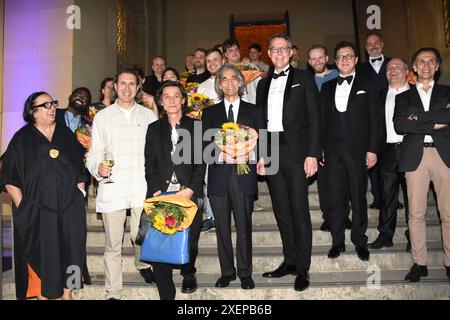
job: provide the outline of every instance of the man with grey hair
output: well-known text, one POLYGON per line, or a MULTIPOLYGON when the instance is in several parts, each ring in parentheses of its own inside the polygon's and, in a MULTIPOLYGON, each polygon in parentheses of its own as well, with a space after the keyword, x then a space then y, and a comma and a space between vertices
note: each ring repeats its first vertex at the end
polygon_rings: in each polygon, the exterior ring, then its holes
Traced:
MULTIPOLYGON (((254 198, 258 191, 257 182, 256 165, 249 163, 250 171, 247 175, 237 175, 236 164, 244 164, 249 162, 249 154, 233 158, 224 152, 217 152, 217 148, 213 151, 214 161, 204 161, 209 164, 208 175, 208 194, 216 222, 216 231, 218 251, 221 271, 221 276, 214 286, 221 288, 229 286, 230 282, 236 279, 236 269, 234 263, 231 235, 231 212, 233 212, 237 233, 236 249, 237 275, 241 281, 241 288, 245 290, 253 289, 255 285, 252 276, 252 221, 251 217, 254 198)), ((224 100, 220 103, 205 109, 202 118, 204 132, 210 129, 216 130, 222 127, 223 123, 231 122, 250 127, 258 131, 263 127, 261 111, 253 105, 241 100, 245 86, 244 78, 241 72, 235 65, 223 65, 216 75, 215 85, 219 98, 224 100)), ((205 149, 210 143, 214 143, 212 137, 211 141, 205 142, 205 149)))
MULTIPOLYGON (((410 89, 410 87, 407 81, 408 67, 407 63, 401 58, 392 58, 387 64, 387 70, 386 74, 389 86, 381 92, 381 102, 383 109, 384 128, 383 133, 383 144, 380 152, 380 156, 378 173, 381 195, 380 193, 381 202, 380 215, 378 228, 379 234, 376 240, 368 246, 372 249, 380 249, 384 247, 392 247, 394 242, 392 242, 396 227, 399 190, 399 186, 402 185, 405 204, 405 211, 406 221, 408 221, 408 201, 406 191, 406 183, 404 173, 399 172, 399 166, 400 149, 403 139, 403 135, 399 135, 395 130, 393 120, 396 96, 410 89)), ((409 235, 407 230, 405 233, 409 241, 409 235)))

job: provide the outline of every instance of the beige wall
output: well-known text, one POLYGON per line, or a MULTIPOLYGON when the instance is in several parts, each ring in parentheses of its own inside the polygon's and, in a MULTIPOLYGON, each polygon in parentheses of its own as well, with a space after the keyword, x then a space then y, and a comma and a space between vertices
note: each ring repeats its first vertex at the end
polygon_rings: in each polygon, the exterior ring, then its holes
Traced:
POLYGON ((316 43, 323 43, 332 49, 339 40, 354 40, 351 0, 317 0, 313 1, 283 0, 272 1, 250 0, 167 0, 167 50, 166 54, 169 64, 183 70, 185 53, 193 51, 197 47, 210 47, 224 40, 229 36, 229 20, 231 14, 237 15, 256 16, 260 15, 278 13, 282 16, 285 11, 289 11, 290 19, 290 31, 293 42, 299 46, 303 59, 307 48, 316 43))
POLYGON ((100 84, 104 77, 116 75, 116 0, 76 0, 75 3, 81 8, 81 30, 74 30, 73 41, 73 73, 71 90, 81 86, 88 87, 91 91, 94 102, 98 101, 99 89, 100 84))
POLYGON ((11 137, 23 124, 22 115, 23 105, 28 95, 35 91, 48 91, 56 99, 63 101, 71 90, 72 82, 72 30, 67 28, 66 21, 69 16, 66 12, 67 7, 72 4, 74 0, 46 0, 36 1, 14 0, 5 0, 4 50, 3 99, 2 134, 2 151, 5 149, 11 137))

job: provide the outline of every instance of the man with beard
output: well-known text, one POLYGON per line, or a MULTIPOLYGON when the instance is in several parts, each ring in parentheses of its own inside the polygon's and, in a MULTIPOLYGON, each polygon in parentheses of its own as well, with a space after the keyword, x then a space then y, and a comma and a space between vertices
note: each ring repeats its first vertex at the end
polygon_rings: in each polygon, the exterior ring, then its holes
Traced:
MULTIPOLYGON (((92 99, 90 90, 85 87, 79 87, 74 90, 68 99, 69 103, 67 109, 56 109, 55 121, 60 124, 64 125, 71 129, 74 134, 77 129, 86 125, 91 125, 90 121, 87 120, 85 116, 87 113, 92 99)), ((84 283, 90 285, 91 281, 86 262, 82 274, 84 283)), ((86 168, 85 173, 89 178, 85 183, 86 199, 89 191, 90 181, 90 174, 86 168)), ((87 150, 79 143, 79 150, 83 160, 87 151, 87 150)))
POLYGON ((79 128, 87 124, 91 124, 83 116, 87 114, 88 108, 91 104, 91 95, 90 90, 84 87, 76 88, 69 97, 69 103, 67 109, 56 109, 56 122, 65 125, 71 129, 73 133, 79 128))
POLYGON ((193 61, 195 72, 196 73, 188 77, 187 82, 188 83, 202 83, 208 79, 209 79, 210 75, 207 69, 206 68, 206 50, 202 48, 197 48, 194 55, 193 61))
POLYGON ((153 75, 150 75, 146 77, 144 82, 143 83, 143 90, 150 93, 152 96, 156 96, 156 91, 160 88, 162 81, 162 74, 166 67, 166 62, 164 58, 160 56, 158 56, 153 59, 152 64, 153 75))

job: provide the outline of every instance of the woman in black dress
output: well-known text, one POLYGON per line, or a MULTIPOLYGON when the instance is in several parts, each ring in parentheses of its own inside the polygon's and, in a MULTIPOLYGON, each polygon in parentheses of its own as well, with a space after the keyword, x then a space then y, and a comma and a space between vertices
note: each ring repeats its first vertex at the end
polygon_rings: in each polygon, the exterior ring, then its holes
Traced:
POLYGON ((70 129, 55 122, 55 115, 58 102, 45 92, 35 92, 26 101, 23 114, 25 120, 28 124, 19 130, 11 140, 6 151, 1 158, 0 187, 11 195, 13 203, 15 278, 17 299, 23 299, 35 297, 39 299, 71 299, 72 289, 81 287, 81 274, 84 268, 86 253, 86 211, 84 203, 84 184, 86 179, 83 161, 79 151, 79 144, 70 129))
MULTIPOLYGON (((163 118, 149 125, 146 138, 145 153, 145 170, 147 185, 147 199, 165 192, 174 192, 192 200, 197 203, 203 191, 204 164, 194 164, 194 143, 201 144, 201 129, 199 137, 194 136, 194 120, 185 115, 187 99, 187 94, 180 83, 172 81, 166 81, 156 94, 156 103, 164 111, 163 118), (181 164, 174 164, 171 154, 180 154, 183 160, 181 164), (184 133, 189 133, 190 141, 183 141, 182 129, 184 133), (183 150, 179 152, 182 144, 183 150), (187 151, 190 155, 184 155, 187 151)), ((181 267, 181 274, 183 278, 182 293, 193 293, 197 288, 195 262, 198 251, 198 244, 202 219, 201 212, 199 209, 190 228, 189 241, 189 251, 190 263, 181 267)), ((167 300, 174 299, 176 292, 172 277, 173 265, 161 263, 152 263, 155 279, 161 300, 167 300)))

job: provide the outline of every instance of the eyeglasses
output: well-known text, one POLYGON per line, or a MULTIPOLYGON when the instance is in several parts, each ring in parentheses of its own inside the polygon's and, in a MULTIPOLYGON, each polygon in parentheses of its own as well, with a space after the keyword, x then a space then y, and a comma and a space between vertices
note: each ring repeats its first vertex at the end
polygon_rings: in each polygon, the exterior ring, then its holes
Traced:
POLYGON ((335 59, 340 62, 345 61, 349 61, 355 57, 355 55, 348 54, 344 56, 341 55, 336 57, 335 59))
POLYGON ((289 46, 283 46, 281 47, 271 47, 268 49, 272 52, 270 53, 276 53, 280 52, 284 54, 285 53, 290 49, 292 48, 289 46))
POLYGON ((52 107, 57 108, 58 106, 58 100, 53 100, 55 101, 46 102, 39 105, 33 107, 33 108, 37 108, 42 107, 46 109, 50 109, 52 107))

